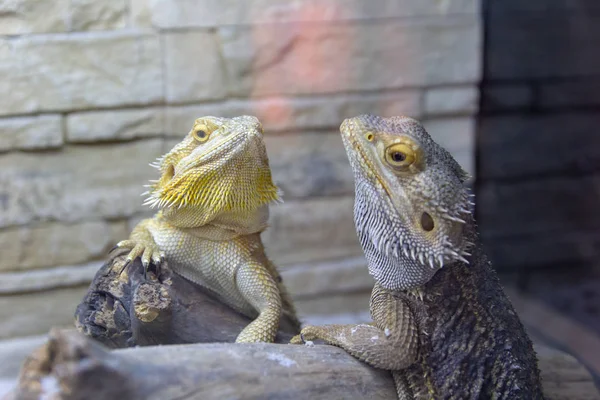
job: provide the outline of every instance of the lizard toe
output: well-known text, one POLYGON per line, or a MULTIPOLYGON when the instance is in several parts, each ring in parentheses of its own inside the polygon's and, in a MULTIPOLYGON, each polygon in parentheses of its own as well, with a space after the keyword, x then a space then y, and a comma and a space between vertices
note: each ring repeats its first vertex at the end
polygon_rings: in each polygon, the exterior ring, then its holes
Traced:
POLYGON ((304 342, 302 335, 302 333, 291 338, 289 344, 303 344, 304 342))

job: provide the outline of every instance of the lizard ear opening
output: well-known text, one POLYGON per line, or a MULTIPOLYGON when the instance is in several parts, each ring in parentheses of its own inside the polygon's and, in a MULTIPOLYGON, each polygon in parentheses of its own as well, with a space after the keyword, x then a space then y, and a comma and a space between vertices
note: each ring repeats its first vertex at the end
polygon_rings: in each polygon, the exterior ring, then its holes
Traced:
POLYGON ((426 212, 423 212, 421 216, 421 220, 420 222, 422 227, 425 231, 429 232, 433 230, 435 226, 434 221, 430 214, 426 212))
POLYGON ((169 164, 165 169, 160 178, 157 184, 151 186, 155 189, 158 187, 162 187, 170 181, 172 180, 175 174, 175 169, 173 164, 169 164))
POLYGON ((166 180, 171 180, 175 174, 175 170, 173 165, 172 164, 168 166, 167 169, 164 174, 166 180))

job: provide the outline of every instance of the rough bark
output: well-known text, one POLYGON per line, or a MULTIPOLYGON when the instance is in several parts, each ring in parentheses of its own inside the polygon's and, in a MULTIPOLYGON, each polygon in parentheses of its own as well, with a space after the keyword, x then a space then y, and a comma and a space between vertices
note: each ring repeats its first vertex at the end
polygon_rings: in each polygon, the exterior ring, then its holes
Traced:
MULTIPOLYGON (((139 258, 124 268, 125 262, 123 254, 118 254, 106 263, 96 274, 82 302, 78 305, 75 315, 77 329, 84 334, 95 339, 110 348, 119 348, 165 344, 203 343, 214 342, 234 342, 238 334, 252 320, 219 301, 212 293, 184 279, 170 270, 166 262, 157 268, 152 264, 146 277, 139 258)), ((286 344, 295 332, 289 320, 284 317, 281 322, 280 331, 276 341, 286 344)))
MULTIPOLYGON (((368 367, 340 349, 325 345, 317 345, 311 348, 305 346, 274 344, 203 344, 142 347, 110 351, 76 331, 51 331, 48 343, 29 356, 22 369, 18 387, 11 396, 15 400, 46 398, 66 400, 143 399, 155 400, 188 399, 360 399, 395 399, 394 383, 389 373, 368 367)), ((547 400, 594 400, 600 398, 589 373, 573 357, 547 348, 537 346, 547 400)))

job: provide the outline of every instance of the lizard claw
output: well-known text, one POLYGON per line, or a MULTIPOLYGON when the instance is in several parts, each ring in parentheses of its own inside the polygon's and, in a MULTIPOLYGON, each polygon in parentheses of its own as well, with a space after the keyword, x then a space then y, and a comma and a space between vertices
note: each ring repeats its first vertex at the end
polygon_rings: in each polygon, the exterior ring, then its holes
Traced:
POLYGON ((127 259, 126 261, 119 272, 119 274, 117 275, 121 275, 126 268, 128 267, 132 260, 127 259))
POLYGON ((115 248, 120 248, 129 249, 130 251, 127 256, 125 264, 119 273, 120 275, 132 261, 139 257, 142 263, 144 270, 144 279, 147 280, 147 273, 151 262, 158 268, 165 258, 164 252, 161 252, 157 245, 153 242, 128 240, 124 240, 116 244, 115 248))
POLYGON ((306 326, 301 330, 300 334, 296 335, 290 340, 290 344, 304 344, 308 346, 312 346, 313 342, 312 341, 318 338, 317 332, 318 328, 311 326, 306 326))
POLYGON ((144 276, 144 280, 147 280, 147 275, 149 263, 145 260, 143 260, 142 263, 144 271, 143 276, 144 276))

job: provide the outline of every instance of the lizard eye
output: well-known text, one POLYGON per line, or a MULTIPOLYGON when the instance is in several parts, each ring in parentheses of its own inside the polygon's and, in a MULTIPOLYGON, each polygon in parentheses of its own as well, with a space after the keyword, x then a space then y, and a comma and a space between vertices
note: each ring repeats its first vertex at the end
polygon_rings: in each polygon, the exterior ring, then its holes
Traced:
POLYGON ((208 128, 204 125, 199 125, 195 127, 194 126, 193 134, 194 138, 201 143, 207 141, 210 135, 208 131, 208 128))
POLYGON ((416 155, 414 150, 409 146, 400 142, 399 144, 395 144, 388 147, 385 152, 385 158, 388 164, 394 168, 399 169, 404 169, 414 163, 416 159, 416 155))
POLYGON ((374 140, 374 134, 370 132, 365 135, 366 140, 370 142, 374 140))

